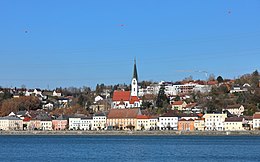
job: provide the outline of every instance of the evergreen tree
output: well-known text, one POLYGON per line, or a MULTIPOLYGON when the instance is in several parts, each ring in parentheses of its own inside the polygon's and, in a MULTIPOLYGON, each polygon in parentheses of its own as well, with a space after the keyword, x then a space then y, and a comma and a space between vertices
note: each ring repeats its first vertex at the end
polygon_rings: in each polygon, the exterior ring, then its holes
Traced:
POLYGON ((165 93, 165 87, 163 86, 161 86, 159 90, 159 91, 156 102, 156 106, 160 108, 163 108, 165 105, 166 107, 165 102, 168 102, 168 99, 165 93))
POLYGON ((259 74, 257 70, 256 70, 252 73, 251 77, 252 75, 251 80, 251 81, 253 88, 254 88, 258 87, 259 83, 259 74))
POLYGON ((217 79, 218 83, 222 83, 223 82, 223 78, 220 76, 218 76, 217 79))

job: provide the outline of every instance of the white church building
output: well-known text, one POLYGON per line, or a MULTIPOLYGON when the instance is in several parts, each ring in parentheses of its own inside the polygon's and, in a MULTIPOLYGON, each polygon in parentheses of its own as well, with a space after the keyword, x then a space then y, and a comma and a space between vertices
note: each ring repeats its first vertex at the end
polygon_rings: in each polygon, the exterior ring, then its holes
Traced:
POLYGON ((138 77, 137 73, 136 60, 134 63, 134 67, 133 76, 131 84, 131 91, 117 90, 114 91, 113 95, 112 104, 112 108, 116 109, 133 108, 137 108, 141 107, 142 101, 138 96, 138 77))

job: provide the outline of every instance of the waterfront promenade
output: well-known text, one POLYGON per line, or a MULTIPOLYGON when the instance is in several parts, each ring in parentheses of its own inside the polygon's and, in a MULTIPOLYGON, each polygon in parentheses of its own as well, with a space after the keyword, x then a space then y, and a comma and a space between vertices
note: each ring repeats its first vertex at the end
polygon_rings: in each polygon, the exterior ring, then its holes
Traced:
POLYGON ((166 136, 177 136, 181 135, 194 136, 241 136, 260 136, 260 131, 184 131, 135 131, 0 131, 0 135, 92 135, 112 135, 110 136, 127 135, 133 136, 135 135, 154 136, 158 135, 161 136, 165 135, 166 136))

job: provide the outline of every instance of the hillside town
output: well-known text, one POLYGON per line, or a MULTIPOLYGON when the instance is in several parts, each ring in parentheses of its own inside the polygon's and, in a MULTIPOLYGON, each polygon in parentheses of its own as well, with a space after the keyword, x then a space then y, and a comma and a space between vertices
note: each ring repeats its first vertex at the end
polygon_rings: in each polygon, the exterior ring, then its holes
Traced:
POLYGON ((115 85, 113 86, 97 85, 95 90, 91 90, 89 87, 77 88, 72 87, 68 88, 57 88, 53 90, 28 89, 24 86, 21 88, 6 88, 0 87, 0 128, 1 131, 24 131, 28 130, 47 131, 75 130, 88 131, 110 130, 153 131, 246 131, 260 130, 260 84, 258 71, 248 74, 236 79, 224 79, 220 76, 217 77, 211 76, 206 80, 192 80, 192 76, 181 81, 173 82, 160 81, 160 82, 145 81, 139 82, 136 62, 135 60, 131 84, 115 85))

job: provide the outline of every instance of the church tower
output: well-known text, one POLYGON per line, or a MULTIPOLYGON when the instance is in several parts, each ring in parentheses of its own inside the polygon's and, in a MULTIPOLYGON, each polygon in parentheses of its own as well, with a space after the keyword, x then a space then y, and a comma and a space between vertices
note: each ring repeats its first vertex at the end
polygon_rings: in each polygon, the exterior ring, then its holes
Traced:
POLYGON ((137 73, 136 60, 134 60, 134 67, 133 76, 131 84, 131 96, 138 96, 138 77, 137 73))

